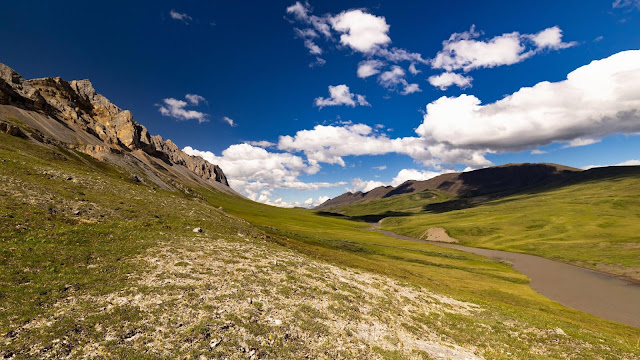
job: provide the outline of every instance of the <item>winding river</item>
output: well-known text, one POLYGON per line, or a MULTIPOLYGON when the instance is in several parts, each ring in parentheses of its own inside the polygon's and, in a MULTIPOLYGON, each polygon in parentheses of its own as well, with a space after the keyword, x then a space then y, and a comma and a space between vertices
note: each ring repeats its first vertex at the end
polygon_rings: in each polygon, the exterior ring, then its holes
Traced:
POLYGON ((514 269, 531 278, 530 286, 539 293, 563 305, 609 320, 636 327, 640 327, 640 286, 613 275, 554 261, 537 256, 496 250, 483 249, 448 243, 421 240, 393 233, 379 228, 375 223, 372 229, 385 235, 399 239, 430 244, 459 250, 511 263, 514 269))

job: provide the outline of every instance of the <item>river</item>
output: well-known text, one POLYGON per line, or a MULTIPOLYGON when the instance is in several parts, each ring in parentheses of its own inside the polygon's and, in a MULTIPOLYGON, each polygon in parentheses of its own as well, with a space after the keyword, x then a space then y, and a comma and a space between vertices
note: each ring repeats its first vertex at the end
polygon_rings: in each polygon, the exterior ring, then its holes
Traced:
POLYGON ((537 256, 504 251, 476 248, 456 244, 421 240, 397 234, 390 231, 380 230, 375 223, 373 229, 384 234, 398 239, 425 243, 459 250, 511 263, 514 269, 527 276, 531 279, 530 286, 539 293, 563 305, 609 320, 636 327, 640 327, 640 286, 613 275, 554 261, 537 256))

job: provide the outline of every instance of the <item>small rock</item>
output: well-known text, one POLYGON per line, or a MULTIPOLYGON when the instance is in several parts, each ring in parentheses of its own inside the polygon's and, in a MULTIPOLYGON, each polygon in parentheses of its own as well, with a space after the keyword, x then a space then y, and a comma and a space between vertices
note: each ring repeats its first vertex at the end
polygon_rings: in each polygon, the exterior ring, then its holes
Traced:
POLYGON ((202 228, 198 227, 194 228, 192 231, 195 233, 201 233, 203 232, 202 228))
POLYGON ((253 302, 252 298, 247 298, 247 300, 248 304, 252 304, 253 302))
POLYGON ((557 328, 552 331, 557 335, 559 335, 563 336, 567 334, 560 328, 557 328))
POLYGON ((73 179, 73 177, 72 176, 68 176, 64 179, 68 181, 74 180, 73 179))
POLYGON ((278 319, 275 319, 274 322, 276 326, 278 326, 282 325, 282 320, 278 319))
POLYGON ((216 348, 222 341, 222 338, 220 338, 220 339, 212 341, 211 340, 210 347, 212 349, 216 348))
POLYGON ((81 212, 78 210, 77 210, 72 213, 76 216, 79 216, 81 212))

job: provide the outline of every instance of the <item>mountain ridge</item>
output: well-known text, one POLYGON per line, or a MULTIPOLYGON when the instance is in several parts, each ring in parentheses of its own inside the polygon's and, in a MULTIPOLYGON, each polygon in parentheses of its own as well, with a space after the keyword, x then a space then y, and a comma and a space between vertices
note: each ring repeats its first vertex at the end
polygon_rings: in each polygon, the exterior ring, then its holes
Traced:
POLYGON ((560 180, 572 173, 582 172, 582 170, 562 165, 546 163, 523 163, 521 164, 508 164, 465 172, 446 173, 427 180, 408 180, 397 186, 381 186, 366 192, 348 192, 327 201, 314 208, 320 210, 335 207, 348 206, 371 200, 385 198, 410 193, 415 193, 427 190, 438 190, 448 195, 468 197, 485 195, 528 188, 544 184, 548 182, 560 180))
POLYGON ((235 193, 229 186, 227 178, 221 168, 199 157, 189 155, 180 150, 177 145, 170 140, 165 140, 159 135, 152 136, 145 127, 134 120, 131 111, 121 109, 95 90, 92 83, 88 79, 67 81, 57 77, 49 77, 27 80, 7 65, 0 63, 0 131, 17 136, 28 138, 42 144, 60 145, 117 165, 132 173, 132 177, 138 181, 146 180, 166 189, 184 189, 184 185, 197 185, 213 187, 219 190, 235 193))

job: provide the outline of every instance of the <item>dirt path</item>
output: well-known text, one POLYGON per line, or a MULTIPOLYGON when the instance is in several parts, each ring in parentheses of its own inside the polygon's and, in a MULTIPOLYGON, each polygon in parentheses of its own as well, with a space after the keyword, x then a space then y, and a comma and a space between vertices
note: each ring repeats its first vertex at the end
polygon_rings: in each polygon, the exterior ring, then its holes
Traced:
POLYGON ((612 275, 550 260, 538 256, 495 250, 476 248, 449 243, 420 240, 379 229, 379 224, 373 224, 372 229, 394 238, 424 243, 451 248, 512 263, 514 269, 531 278, 530 286, 539 293, 566 306, 606 319, 632 326, 640 327, 640 286, 631 283, 612 275))

